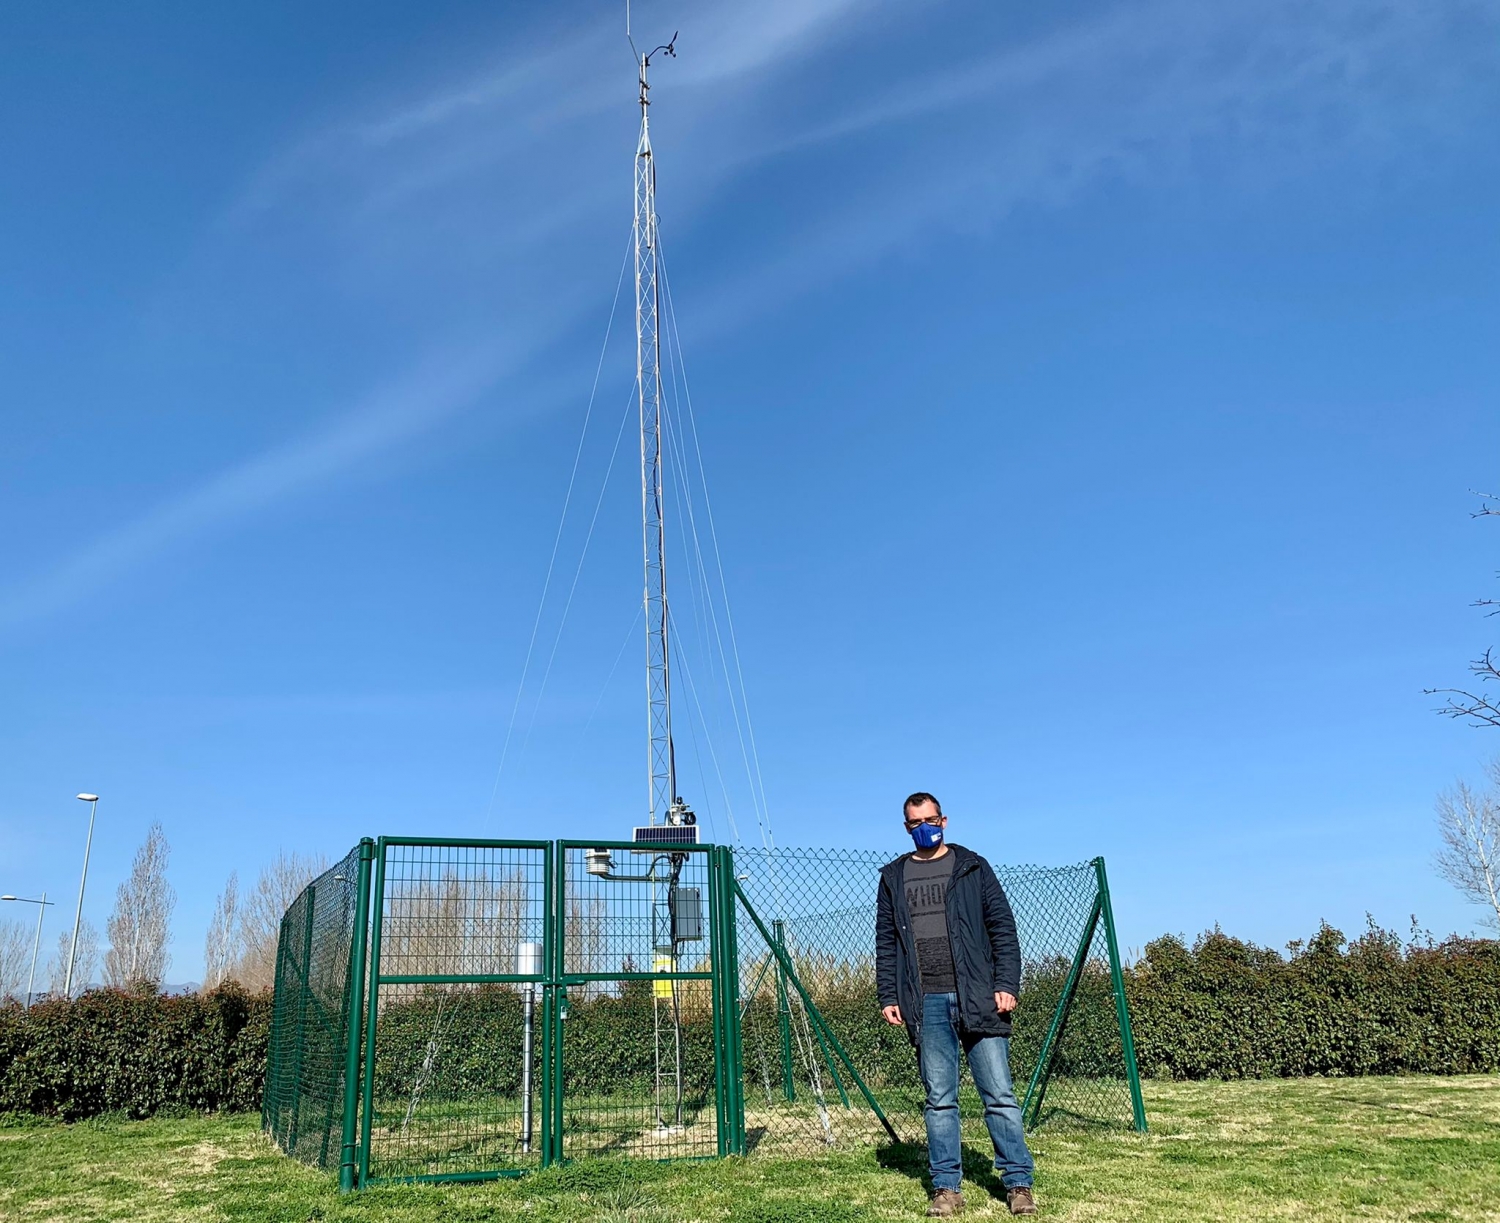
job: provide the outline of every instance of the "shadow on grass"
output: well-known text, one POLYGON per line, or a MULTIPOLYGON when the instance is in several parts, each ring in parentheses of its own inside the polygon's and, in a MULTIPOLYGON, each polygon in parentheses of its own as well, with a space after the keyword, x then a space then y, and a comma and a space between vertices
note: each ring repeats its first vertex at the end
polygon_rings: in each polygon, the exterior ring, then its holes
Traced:
POLYGON ((1443 1114, 1398 1102, 1365 1099, 1344 1095, 1330 1095, 1329 1099, 1344 1104, 1375 1111, 1387 1111, 1413 1114, 1440 1121, 1450 1120, 1443 1114))
POLYGON ((1052 1131, 1085 1132, 1099 1134, 1121 1134, 1134 1132, 1133 1123, 1125 1120, 1102 1118, 1073 1111, 1063 1107, 1046 1107, 1035 1120, 1029 1133, 1046 1128, 1052 1131))
MULTIPOLYGON (((930 1195, 933 1189, 929 1171, 926 1145, 902 1142, 890 1144, 876 1149, 876 1159, 881 1166, 918 1180, 930 1195)), ((979 1152, 965 1146, 962 1157, 962 1171, 967 1185, 981 1188, 993 1198, 1004 1202, 1005 1193, 1001 1180, 995 1173, 991 1160, 979 1152)))

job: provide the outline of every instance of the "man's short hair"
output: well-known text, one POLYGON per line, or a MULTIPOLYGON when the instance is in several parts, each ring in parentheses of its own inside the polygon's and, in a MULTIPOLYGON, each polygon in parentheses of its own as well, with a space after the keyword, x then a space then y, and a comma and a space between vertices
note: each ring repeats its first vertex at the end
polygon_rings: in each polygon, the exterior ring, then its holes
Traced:
POLYGON ((925 803, 931 803, 939 816, 943 816, 941 806, 938 800, 933 794, 925 792, 917 792, 910 795, 903 804, 903 817, 915 806, 919 806, 925 803))

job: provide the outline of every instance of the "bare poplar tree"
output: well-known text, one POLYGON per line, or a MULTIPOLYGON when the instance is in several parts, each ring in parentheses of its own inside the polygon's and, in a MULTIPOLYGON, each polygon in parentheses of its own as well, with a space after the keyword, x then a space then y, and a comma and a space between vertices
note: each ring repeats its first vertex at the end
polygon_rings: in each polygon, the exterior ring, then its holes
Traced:
POLYGON ((23 999, 32 948, 31 932, 25 923, 4 919, 0 924, 0 1001, 10 998, 23 999))
MULTIPOLYGON (((90 921, 84 918, 80 925, 73 978, 73 993, 75 997, 85 990, 97 970, 99 937, 97 930, 90 921)), ((47 964, 48 994, 55 999, 63 997, 72 938, 71 928, 59 932, 56 955, 47 964)))
POLYGON ((1440 795, 1436 804, 1439 828, 1444 844, 1436 859, 1438 872, 1471 901, 1488 907, 1494 915, 1485 917, 1485 922, 1500 931, 1500 757, 1486 768, 1491 783, 1485 791, 1477 792, 1461 781, 1455 788, 1440 795))
POLYGON ((306 856, 282 851, 261 872, 254 889, 238 903, 234 961, 229 974, 250 990, 274 986, 277 945, 281 920, 287 909, 308 883, 327 869, 327 860, 321 855, 306 856))
POLYGON ((161 985, 169 960, 170 920, 177 896, 165 877, 170 851, 160 822, 153 824, 133 860, 131 874, 117 889, 115 908, 106 926, 110 944, 104 963, 105 982, 112 987, 135 990, 154 989, 161 985))
POLYGON ((206 936, 204 962, 204 975, 202 987, 205 991, 213 989, 229 977, 237 956, 239 932, 239 905, 237 872, 232 871, 218 900, 206 936))

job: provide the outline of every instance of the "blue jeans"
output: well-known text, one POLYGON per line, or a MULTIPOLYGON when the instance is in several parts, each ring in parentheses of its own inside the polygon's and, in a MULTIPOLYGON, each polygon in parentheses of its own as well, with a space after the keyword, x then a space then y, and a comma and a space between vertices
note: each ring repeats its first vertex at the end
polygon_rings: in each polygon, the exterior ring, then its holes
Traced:
MULTIPOLYGON (((962 1179, 960 1118, 958 1103, 959 1060, 958 1007, 955 993, 928 993, 924 997, 919 1067, 926 1093, 925 1116, 933 1188, 958 1190, 962 1179)), ((995 1036, 962 1039, 973 1079, 984 1105, 984 1117, 995 1151, 995 1166, 1006 1188, 1032 1185, 1034 1166, 1024 1135, 1021 1110, 1014 1093, 1008 1058, 1008 1038, 995 1036)))

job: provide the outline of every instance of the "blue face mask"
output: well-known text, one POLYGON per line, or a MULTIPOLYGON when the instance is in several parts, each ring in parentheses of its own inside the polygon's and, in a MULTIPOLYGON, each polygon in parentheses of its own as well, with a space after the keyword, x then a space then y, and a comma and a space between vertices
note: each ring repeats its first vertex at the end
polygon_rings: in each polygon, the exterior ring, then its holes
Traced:
POLYGON ((909 831, 917 848, 923 850, 934 849, 943 842, 943 831, 939 826, 924 822, 909 831))

